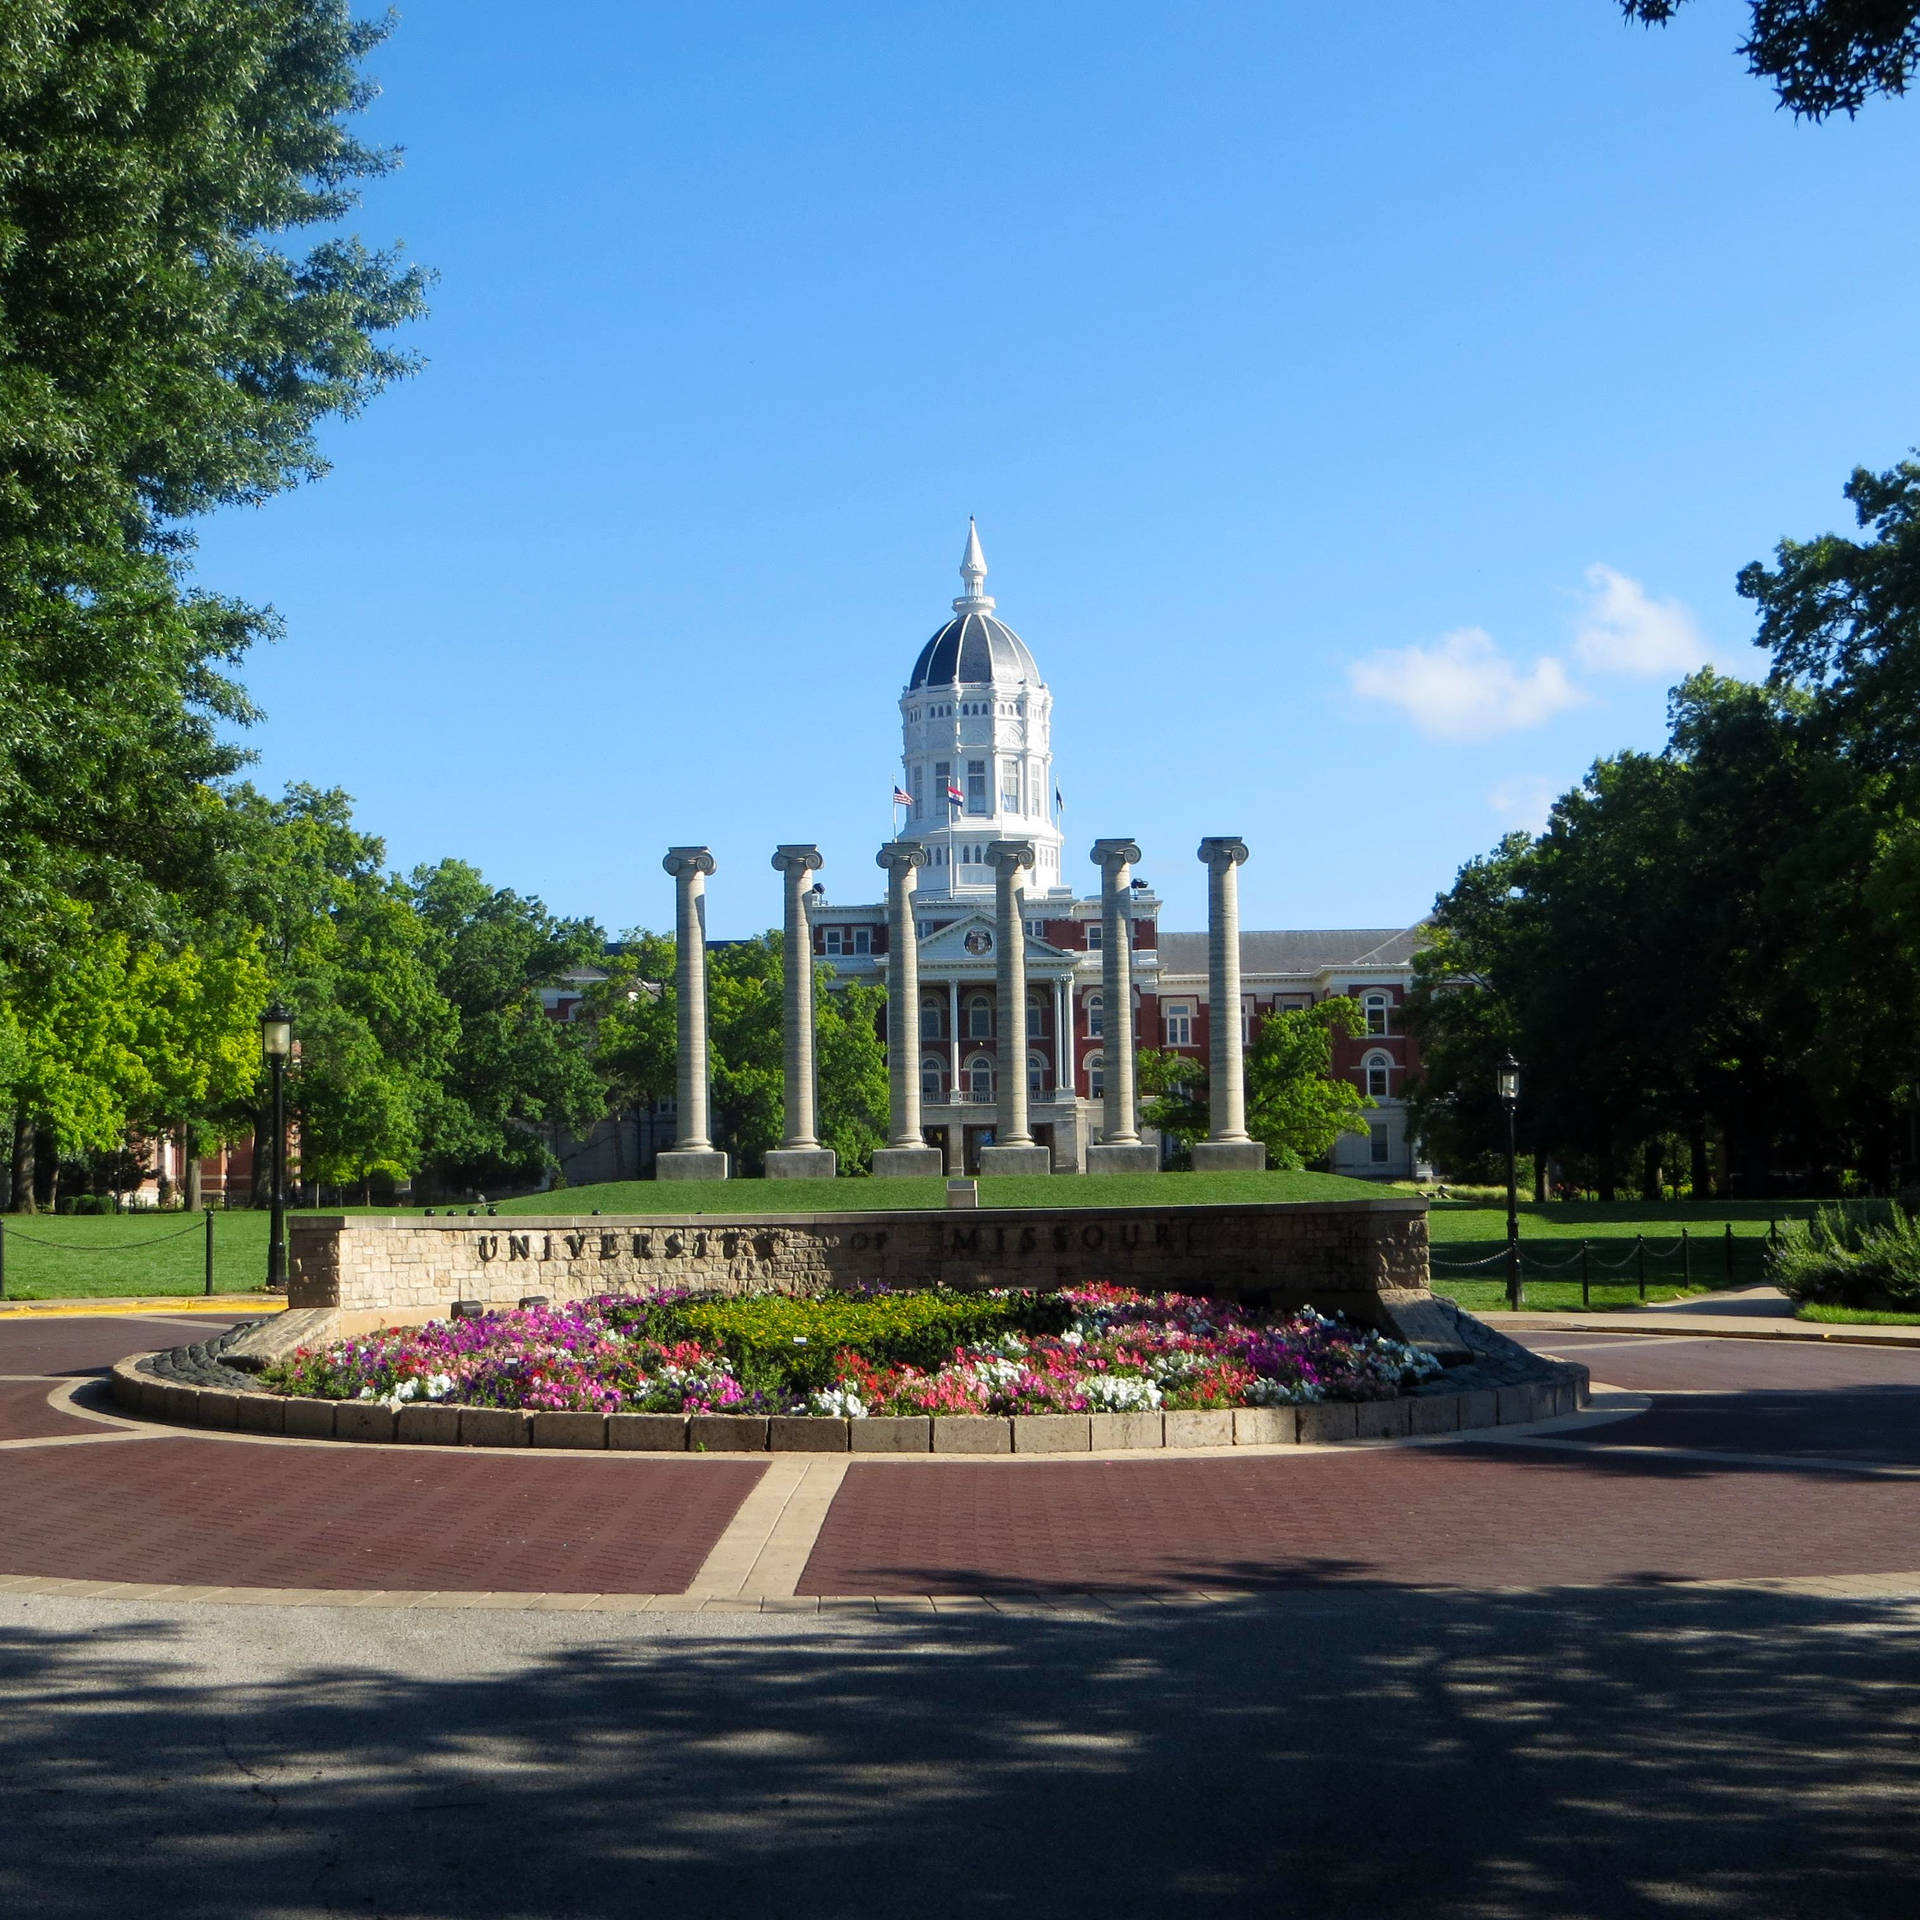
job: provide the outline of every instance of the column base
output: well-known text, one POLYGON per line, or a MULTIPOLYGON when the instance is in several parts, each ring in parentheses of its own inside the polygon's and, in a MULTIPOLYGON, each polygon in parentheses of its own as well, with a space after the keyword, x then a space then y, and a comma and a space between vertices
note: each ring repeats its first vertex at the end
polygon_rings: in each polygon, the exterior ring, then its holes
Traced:
POLYGON ((687 1181, 725 1181, 729 1176, 729 1159, 726 1153, 708 1148, 698 1149, 676 1149, 660 1152, 656 1158, 655 1172, 657 1179, 687 1181))
POLYGON ((1096 1143, 1087 1148, 1087 1174, 1148 1174, 1160 1171, 1160 1154, 1152 1145, 1137 1143, 1096 1143))
POLYGON ((1190 1151, 1194 1172, 1257 1172, 1266 1170, 1267 1153, 1263 1143, 1256 1141, 1225 1142, 1208 1141, 1195 1143, 1190 1151))
POLYGON ((941 1178, 946 1170, 945 1156, 938 1147, 920 1146, 875 1149, 872 1158, 872 1175, 877 1178, 941 1178))
POLYGON ((980 1174, 984 1177, 1047 1175, 1052 1172, 1050 1151, 1042 1145, 998 1145, 982 1147, 979 1151, 980 1174))
POLYGON ((795 1149, 769 1149, 765 1159, 765 1172, 768 1179, 834 1179, 837 1174, 837 1155, 834 1150, 825 1148, 795 1149))

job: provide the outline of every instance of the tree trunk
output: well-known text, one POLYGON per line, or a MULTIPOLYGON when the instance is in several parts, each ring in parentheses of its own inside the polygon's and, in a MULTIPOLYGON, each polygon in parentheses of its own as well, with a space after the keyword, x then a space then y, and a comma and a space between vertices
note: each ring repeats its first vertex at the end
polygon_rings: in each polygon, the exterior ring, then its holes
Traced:
POLYGON ((1533 1198, 1536 1204, 1544 1204, 1548 1197, 1548 1154, 1537 1146, 1533 1155, 1533 1198))
POLYGON ((60 1165, 57 1147, 50 1132, 42 1130, 36 1141, 36 1163, 44 1172, 44 1210, 49 1214, 58 1214, 60 1165))
POLYGON ((1611 1203, 1616 1199, 1617 1179, 1613 1144, 1609 1141, 1602 1146, 1598 1155, 1597 1168, 1598 1200, 1604 1203, 1611 1203))
POLYGON ((35 1211, 35 1122, 29 1111, 23 1107, 16 1112, 10 1164, 11 1211, 32 1215, 35 1211))
POLYGON ((256 1116, 253 1129, 253 1145, 250 1184, 251 1205, 256 1209, 266 1209, 272 1205, 272 1140, 271 1109, 256 1116))
POLYGON ((1689 1134, 1690 1180, 1690 1198, 1697 1203, 1707 1203, 1713 1198, 1708 1139, 1704 1126, 1695 1126, 1689 1134))
POLYGON ((1649 1203, 1658 1203, 1662 1196, 1663 1143, 1656 1137, 1644 1144, 1641 1189, 1642 1199, 1649 1203))
POLYGON ((190 1120, 183 1124, 181 1135, 185 1205, 190 1212, 199 1212, 203 1206, 203 1176, 198 1127, 190 1120))

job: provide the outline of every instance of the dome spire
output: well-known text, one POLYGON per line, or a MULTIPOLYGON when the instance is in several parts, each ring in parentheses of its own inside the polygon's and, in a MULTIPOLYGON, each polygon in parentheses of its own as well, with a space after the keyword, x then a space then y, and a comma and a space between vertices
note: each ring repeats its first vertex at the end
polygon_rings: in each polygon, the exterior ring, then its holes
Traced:
POLYGON ((965 593, 953 601, 954 610, 959 613, 982 612, 990 610, 996 605, 995 599, 982 591, 988 569, 978 536, 974 518, 970 516, 967 544, 959 570, 966 589, 965 593))

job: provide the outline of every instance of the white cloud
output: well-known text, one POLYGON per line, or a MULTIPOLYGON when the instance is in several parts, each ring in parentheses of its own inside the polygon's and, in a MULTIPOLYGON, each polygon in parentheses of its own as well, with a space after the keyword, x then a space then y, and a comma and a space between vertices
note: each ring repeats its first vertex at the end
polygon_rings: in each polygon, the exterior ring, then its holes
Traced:
POLYGON ((1546 825, 1556 793, 1553 785, 1546 777, 1537 775, 1519 775, 1504 781, 1492 789, 1487 796, 1488 806, 1513 826, 1537 835, 1546 825))
POLYGON ((1586 569, 1591 595, 1572 645, 1579 663, 1593 671, 1651 676, 1687 673, 1707 663, 1714 653, 1686 606, 1677 600, 1655 601, 1640 583, 1601 563, 1586 569))
POLYGON ((1357 696, 1403 707, 1422 732, 1442 740, 1471 742, 1538 725, 1589 697, 1571 683, 1561 661, 1544 656, 1524 670, 1504 655, 1489 634, 1475 627, 1448 633, 1432 646, 1383 651, 1351 667, 1350 682, 1357 696))

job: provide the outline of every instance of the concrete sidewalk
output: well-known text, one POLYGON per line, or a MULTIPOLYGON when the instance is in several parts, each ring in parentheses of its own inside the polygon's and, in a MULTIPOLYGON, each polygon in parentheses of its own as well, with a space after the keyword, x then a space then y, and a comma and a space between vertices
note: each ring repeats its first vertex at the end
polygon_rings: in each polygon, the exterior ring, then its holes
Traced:
POLYGON ((1778 1289, 1763 1285, 1715 1293, 1691 1299, 1602 1311, 1510 1312, 1499 1309, 1480 1309, 1482 1316, 1502 1330, 1597 1332, 1861 1344, 1896 1347, 1920 1347, 1920 1326, 1830 1325, 1793 1319, 1790 1301, 1778 1289))

